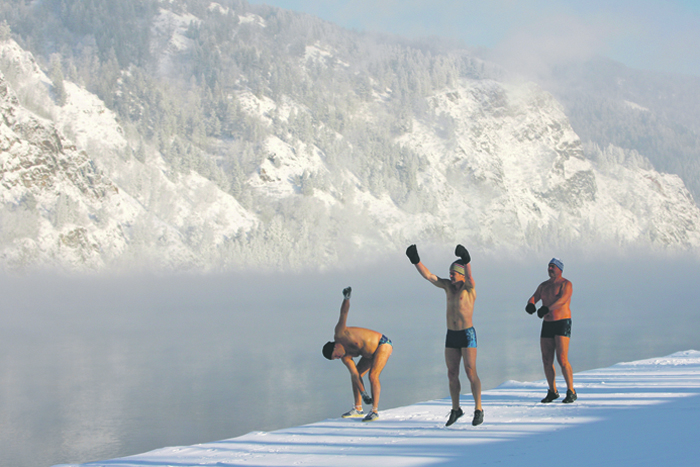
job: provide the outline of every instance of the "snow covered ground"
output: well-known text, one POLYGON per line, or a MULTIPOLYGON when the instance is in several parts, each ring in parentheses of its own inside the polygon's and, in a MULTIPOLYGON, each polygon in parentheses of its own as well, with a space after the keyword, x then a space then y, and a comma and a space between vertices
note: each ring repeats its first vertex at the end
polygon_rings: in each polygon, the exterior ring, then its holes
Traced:
MULTIPOLYGON (((143 467, 211 465, 292 466, 411 466, 514 465, 525 467, 557 462, 573 466, 700 466, 700 445, 697 441, 700 416, 700 351, 688 350, 660 358, 617 364, 610 367, 574 374, 579 400, 567 406, 559 401, 549 404, 538 403, 546 392, 546 382, 508 382, 483 394, 485 421, 480 427, 472 427, 469 414, 449 428, 443 427, 451 406, 448 398, 382 411, 378 422, 364 423, 357 419, 330 419, 308 425, 270 432, 254 432, 237 438, 192 446, 168 447, 139 455, 87 464, 82 466, 143 467)), ((463 408, 472 408, 473 401, 470 395, 463 395, 463 408)), ((565 389, 563 381, 558 381, 560 392, 565 389)))

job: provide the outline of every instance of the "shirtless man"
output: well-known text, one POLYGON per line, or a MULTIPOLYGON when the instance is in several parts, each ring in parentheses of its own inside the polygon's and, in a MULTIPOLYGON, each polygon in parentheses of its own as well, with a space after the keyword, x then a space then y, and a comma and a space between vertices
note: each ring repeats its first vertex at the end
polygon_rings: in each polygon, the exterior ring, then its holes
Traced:
POLYGON ((541 402, 548 403, 560 397, 556 387, 554 360, 555 352, 567 386, 567 393, 563 403, 573 403, 577 398, 577 394, 573 386, 573 374, 571 366, 568 360, 568 353, 571 331, 571 316, 570 303, 572 295, 572 283, 562 276, 564 266, 560 259, 554 258, 548 263, 548 274, 550 279, 540 284, 526 306, 526 310, 530 315, 537 311, 538 317, 543 318, 540 343, 545 375, 549 388, 547 395, 541 402), (541 300, 543 305, 537 310, 535 304, 541 300))
POLYGON ((364 415, 362 401, 373 406, 371 411, 362 419, 366 422, 378 420, 378 405, 381 389, 379 377, 393 350, 392 342, 384 335, 374 330, 356 327, 350 327, 346 325, 350 306, 351 286, 343 290, 344 299, 341 306, 339 320, 335 328, 334 341, 327 342, 323 348, 323 355, 330 360, 341 359, 350 372, 355 406, 350 411, 342 415, 343 418, 354 417, 360 417, 364 415), (366 392, 362 377, 368 372, 372 393, 371 398, 366 392), (352 358, 361 357, 357 365, 352 358))
POLYGON ((421 275, 435 286, 444 290, 446 294, 447 308, 447 333, 445 353, 445 359, 448 371, 449 386, 452 403, 452 409, 446 426, 453 425, 464 413, 460 406, 460 398, 461 384, 459 379, 460 361, 463 357, 465 370, 471 385, 471 390, 475 403, 475 409, 472 425, 476 426, 482 423, 484 415, 481 403, 481 385, 476 368, 477 344, 476 332, 472 323, 474 304, 476 298, 475 283, 471 274, 470 256, 467 250, 461 245, 457 245, 455 255, 461 258, 450 265, 450 279, 443 279, 433 274, 421 262, 415 245, 410 245, 405 253, 421 275))

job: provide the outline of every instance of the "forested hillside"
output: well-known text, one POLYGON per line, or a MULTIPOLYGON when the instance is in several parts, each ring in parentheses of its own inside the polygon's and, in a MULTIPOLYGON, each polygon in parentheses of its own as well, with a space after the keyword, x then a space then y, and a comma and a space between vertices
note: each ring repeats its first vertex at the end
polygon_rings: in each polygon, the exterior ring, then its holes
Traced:
POLYGON ((700 77, 675 75, 634 70, 609 60, 599 58, 585 62, 558 66, 547 79, 542 80, 542 85, 553 93, 562 103, 574 129, 584 141, 592 142, 604 147, 609 144, 633 150, 645 155, 658 170, 679 175, 693 194, 697 203, 700 199, 700 77))
MULTIPOLYGON (((460 76, 482 77, 486 66, 460 50, 432 50, 432 46, 358 35, 312 17, 282 10, 253 7, 242 1, 226 1, 219 4, 197 0, 166 2, 140 0, 127 2, 66 0, 35 3, 20 1, 5 2, 4 15, 21 44, 33 51, 50 71, 58 89, 63 78, 85 86, 119 114, 123 124, 139 136, 145 144, 153 144, 176 171, 194 170, 217 181, 221 187, 239 197, 246 176, 265 156, 258 144, 270 133, 288 142, 291 138, 308 147, 315 145, 327 155, 338 155, 333 162, 353 167, 364 183, 377 188, 389 187, 398 200, 405 196, 405 185, 393 167, 407 166, 406 175, 417 162, 415 156, 392 143, 394 137, 410 129, 411 117, 425 109, 425 97, 433 90, 449 85, 460 76), (266 126, 245 111, 238 95, 248 91, 260 99, 265 97, 282 102, 287 98, 303 104, 303 108, 288 108, 289 115, 269 115, 275 124, 266 126), (374 114, 370 122, 356 116, 356 110, 374 101, 379 96, 383 104, 366 109, 374 114), (372 169, 379 160, 387 163, 380 173, 372 169)), ((314 180, 299 180, 309 186, 314 180)))
MULTIPOLYGON (((680 178, 654 169, 689 175, 697 142, 691 126, 675 128, 687 138, 676 138, 658 107, 638 121, 599 109, 618 95, 587 105, 589 93, 562 92, 563 78, 550 87, 561 103, 532 83, 511 82, 507 73, 465 47, 435 38, 420 41, 349 31, 307 15, 233 0, 136 0, 122 3, 109 0, 8 0, 0 4, 2 57, 7 142, 3 165, 2 258, 14 266, 50 264, 97 268, 145 259, 165 267, 205 269, 251 265, 324 267, 349 258, 402 250, 408 242, 447 244, 465 242, 482 249, 540 248, 573 245, 645 245, 696 250, 700 245, 700 212, 680 178), (90 179, 116 187, 106 203, 87 198, 77 185, 72 147, 96 175, 90 179), (66 163, 46 164, 43 141, 27 130, 27 121, 57 135, 51 156, 66 163), (53 182, 21 185, 15 167, 29 173, 40 167, 53 182)), ((644 102, 629 99, 625 106, 636 109, 644 102)))

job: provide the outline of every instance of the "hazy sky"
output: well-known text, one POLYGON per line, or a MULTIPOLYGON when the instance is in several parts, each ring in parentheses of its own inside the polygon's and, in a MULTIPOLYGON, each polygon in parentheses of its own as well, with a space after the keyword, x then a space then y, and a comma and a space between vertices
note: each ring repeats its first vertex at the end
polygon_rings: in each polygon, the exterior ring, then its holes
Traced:
POLYGON ((470 46, 491 48, 502 57, 517 57, 522 62, 524 50, 526 60, 549 62, 572 55, 584 58, 593 54, 611 58, 633 68, 695 75, 700 77, 700 0, 620 0, 614 1, 582 0, 488 0, 248 0, 255 4, 264 4, 308 13, 345 27, 362 31, 381 31, 410 37, 435 35, 460 39, 470 46))

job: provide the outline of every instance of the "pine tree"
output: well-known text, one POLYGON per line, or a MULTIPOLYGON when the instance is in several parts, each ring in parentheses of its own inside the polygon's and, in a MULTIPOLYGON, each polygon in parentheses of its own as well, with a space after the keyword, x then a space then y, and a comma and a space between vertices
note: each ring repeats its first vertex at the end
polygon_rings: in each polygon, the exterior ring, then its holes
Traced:
POLYGON ((64 86, 64 79, 61 64, 61 57, 57 54, 53 54, 51 57, 49 74, 52 84, 52 90, 55 101, 57 105, 62 106, 66 104, 67 98, 67 93, 64 86))

